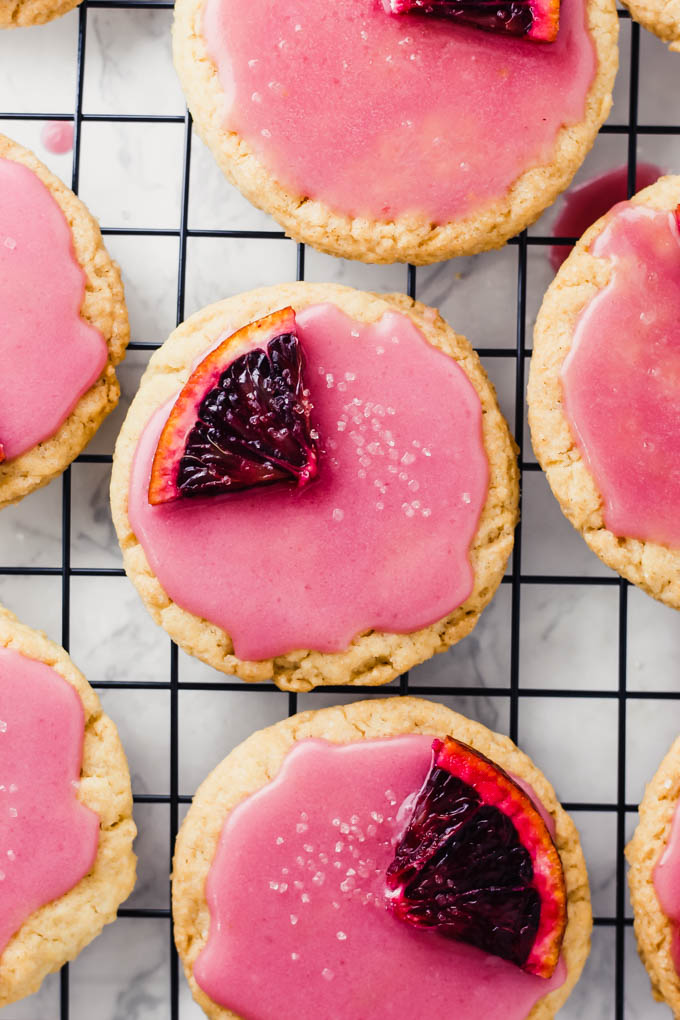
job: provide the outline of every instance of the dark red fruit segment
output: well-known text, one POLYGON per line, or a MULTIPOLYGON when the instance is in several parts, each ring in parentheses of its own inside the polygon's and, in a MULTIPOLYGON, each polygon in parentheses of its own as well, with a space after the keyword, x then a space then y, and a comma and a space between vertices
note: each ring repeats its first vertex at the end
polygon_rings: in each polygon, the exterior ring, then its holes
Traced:
POLYGON ((2 463, 5 459, 5 454, 4 447, 0 442, 0 463, 2 463))
POLYGON ((394 14, 417 14, 451 20, 489 31, 523 37, 542 42, 553 42, 557 37, 559 26, 559 0, 382 0, 387 11, 394 14))
POLYGON ((202 497, 236 491, 280 481, 294 481, 301 487, 317 476, 318 454, 311 424, 312 407, 304 383, 304 354, 296 333, 295 312, 288 307, 244 327, 225 340, 199 363, 180 393, 162 431, 154 457, 149 488, 149 503, 156 505, 183 497, 202 497))
POLYGON ((679 203, 675 210, 675 217, 678 228, 680 231, 680 205, 679 203))
POLYGON ((411 818, 387 872, 388 903, 396 917, 418 927, 436 930, 442 935, 468 943, 511 962, 536 975, 549 978, 557 965, 567 920, 565 885, 561 860, 543 818, 529 796, 501 768, 465 744, 447 736, 446 741, 434 740, 432 768, 415 802, 411 818))

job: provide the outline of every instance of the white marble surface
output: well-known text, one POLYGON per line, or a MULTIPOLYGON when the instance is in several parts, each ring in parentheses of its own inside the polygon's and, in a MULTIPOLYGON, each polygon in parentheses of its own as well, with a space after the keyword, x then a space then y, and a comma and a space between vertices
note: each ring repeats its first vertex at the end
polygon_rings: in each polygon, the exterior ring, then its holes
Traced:
MULTIPOLYGON (((150 690, 103 690, 102 701, 119 726, 129 756, 135 793, 166 793, 169 788, 169 693, 152 686, 169 678, 169 641, 151 622, 126 578, 72 578, 70 649, 91 681, 143 680, 150 690)), ((618 589, 608 586, 526 584, 521 593, 519 661, 521 688, 614 692, 618 684, 618 589)), ((178 229, 180 220, 184 122, 149 125, 89 121, 83 125, 79 192, 105 227, 178 229)), ((170 60, 170 11, 125 9, 88 10, 83 103, 84 113, 183 116, 184 103, 170 60)), ((165 1020, 169 1015, 169 927, 166 919, 121 919, 83 953, 70 969, 72 1020, 165 1020)), ((543 698, 529 695, 520 701, 519 738, 567 802, 614 802, 617 794, 617 700, 612 698, 543 698)), ((418 271, 418 297, 437 305, 478 347, 514 348, 517 247, 418 271)), ((450 705, 502 731, 509 727, 509 698, 483 689, 510 687, 511 587, 504 584, 474 633, 459 646, 411 673, 411 684, 470 688, 463 697, 441 696, 450 705)), ((74 113, 78 11, 46 27, 0 34, 0 112, 74 113)), ((259 694, 244 688, 234 693, 183 690, 179 697, 179 786, 188 796, 214 764, 254 728, 286 716, 288 699, 276 690, 259 694)), ((186 314, 208 302, 250 287, 295 278, 296 249, 292 241, 190 238, 187 251, 186 314)), ((123 267, 134 340, 161 342, 175 323, 178 237, 110 236, 108 245, 123 267)), ((523 574, 611 577, 563 519, 540 473, 524 474, 523 574)), ((677 690, 680 631, 675 614, 631 589, 628 600, 628 688, 637 693, 677 690)), ((0 566, 58 567, 61 562, 60 481, 1 514, 0 566)), ((108 466, 80 464, 74 466, 71 556, 73 567, 120 567, 120 559, 107 506, 108 466)), ((195 229, 278 229, 226 184, 201 142, 194 137, 190 179, 189 226, 195 229)), ((671 739, 680 730, 680 702, 637 697, 628 703, 626 801, 635 803, 671 739)), ((169 811, 167 805, 137 805, 139 881, 129 906, 168 907, 169 811)), ((640 123, 676 124, 680 63, 656 39, 641 33, 640 123)), ((614 928, 597 927, 585 975, 562 1015, 569 1020, 614 1018, 614 928)), ((598 917, 615 914, 616 816, 612 812, 578 811, 598 917)), ((24 578, 0 573, 0 600, 59 641, 61 634, 61 588, 58 576, 24 578)), ((384 291, 407 287, 404 267, 364 267, 307 251, 307 279, 339 281, 384 291)), ((626 1020, 654 1020, 671 1014, 652 1002, 630 930, 626 934, 626 1020)), ((125 398, 91 445, 92 452, 109 453, 148 354, 133 351, 120 371, 125 398)), ((1 1020, 57 1020, 59 980, 52 978, 34 998, 0 1011, 1 1020)), ((0 119, 0 129, 29 145, 69 183, 72 157, 49 155, 40 144, 41 122, 0 119)), ((527 338, 551 273, 546 248, 534 247, 528 257, 527 338)), ((626 161, 626 136, 601 135, 579 175, 579 181, 626 161)), ((640 135, 637 156, 671 169, 680 167, 680 140, 669 136, 640 135)), ((515 422, 514 361, 511 356, 485 359, 507 416, 515 422)), ((625 124, 628 114, 630 23, 623 23, 620 73, 611 123, 625 124)), ((180 653, 180 680, 212 683, 221 677, 180 653)), ((301 709, 351 699, 353 695, 312 694, 298 699, 301 709)), ((182 982, 181 1019, 200 1018, 182 982)), ((544 215, 532 232, 548 233, 560 203, 544 215)))

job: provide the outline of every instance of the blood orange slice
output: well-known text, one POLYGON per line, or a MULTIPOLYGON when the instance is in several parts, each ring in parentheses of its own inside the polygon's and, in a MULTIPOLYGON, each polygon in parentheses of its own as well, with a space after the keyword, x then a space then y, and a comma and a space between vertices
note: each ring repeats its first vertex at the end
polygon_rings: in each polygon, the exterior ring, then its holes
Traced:
POLYGON ((505 771, 465 744, 450 737, 433 742, 434 763, 414 806, 412 815, 387 872, 389 905, 396 917, 418 927, 435 930, 445 936, 468 943, 547 979, 557 966, 567 918, 565 885, 561 861, 545 822, 532 800, 505 771))
POLYGON ((441 18, 493 32, 518 36, 541 42, 553 42, 557 37, 559 26, 559 0, 383 0, 384 7, 392 14, 417 14, 441 18))
POLYGON ((238 491, 275 482, 292 481, 302 486, 317 476, 318 454, 311 424, 312 407, 303 377, 304 355, 296 333, 295 312, 290 306, 248 325, 222 342, 199 363, 180 392, 161 434, 154 457, 149 488, 149 504, 156 505, 184 497, 199 497, 238 491))

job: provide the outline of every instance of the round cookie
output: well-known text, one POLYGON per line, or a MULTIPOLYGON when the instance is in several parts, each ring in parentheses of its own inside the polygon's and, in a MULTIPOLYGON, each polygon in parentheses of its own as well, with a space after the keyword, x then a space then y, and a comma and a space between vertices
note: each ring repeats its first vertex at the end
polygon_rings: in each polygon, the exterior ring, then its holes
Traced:
MULTIPOLYGON (((674 608, 680 608, 680 550, 650 541, 618 537, 605 526, 601 497, 587 465, 573 438, 564 410, 560 372, 571 347, 575 326, 584 308, 608 283, 611 277, 611 260, 594 257, 588 248, 603 229, 604 217, 587 230, 563 265, 546 293, 536 322, 528 388, 528 415, 534 451, 564 514, 604 563, 657 599, 674 608)), ((635 195, 630 202, 659 210, 674 210, 680 200, 680 177, 667 176, 635 195)))
POLYGON ((680 2, 673 0, 623 0, 634 20, 669 44, 669 49, 674 52, 680 52, 680 2))
POLYGON ((71 232, 75 256, 86 276, 86 288, 80 312, 81 318, 100 332, 106 342, 108 351, 107 360, 99 378, 81 398, 54 435, 18 456, 0 463, 0 508, 16 502, 61 474, 88 443, 104 419, 118 403, 119 389, 115 368, 123 359, 129 338, 129 326, 119 269, 107 252, 97 223, 80 200, 29 151, 8 137, 0 135, 0 157, 28 167, 47 188, 63 212, 71 232))
POLYGON ((628 878, 634 917, 634 925, 639 954, 647 970, 655 999, 666 1002, 676 1016, 680 1015, 680 979, 674 965, 671 952, 672 936, 672 925, 660 906, 653 880, 654 869, 667 844, 675 811, 680 795, 680 738, 677 738, 664 758, 655 775, 647 785, 639 810, 639 821, 633 837, 625 850, 630 867, 628 878))
POLYGON ((43 24, 67 13, 79 4, 82 0, 2 0, 0 7, 0 28, 6 28, 23 27, 43 24))
MULTIPOLYGON (((224 93, 201 30, 206 0, 176 0, 173 33, 174 61, 196 127, 228 179, 254 204, 275 218, 291 237, 330 254, 375 263, 407 262, 425 264, 496 248, 536 220, 568 185, 583 161, 611 107, 611 92, 618 64, 618 20, 614 4, 608 0, 587 0, 586 21, 595 50, 596 68, 587 96, 582 120, 560 127, 548 155, 539 164, 528 167, 514 179, 507 193, 444 223, 433 222, 433 216, 411 211, 389 219, 371 219, 332 208, 325 201, 294 192, 279 182, 242 136, 224 127, 224 93)), ((316 106, 308 116, 319 116, 316 106)), ((500 67, 501 77, 509 72, 500 67)))
POLYGON ((378 296, 335 285, 297 283, 256 290, 206 307, 179 326, 150 361, 120 434, 115 451, 111 487, 112 511, 126 570, 152 615, 182 648, 223 672, 251 681, 273 680, 281 689, 303 691, 325 684, 382 684, 461 639, 470 632, 500 582, 513 544, 513 531, 517 519, 518 475, 513 441, 496 402, 495 393, 472 347, 432 310, 401 295, 378 296), (474 589, 466 601, 443 620, 411 634, 391 634, 371 631, 358 635, 344 652, 331 653, 303 650, 264 661, 244 661, 234 656, 232 640, 224 630, 182 609, 170 599, 151 569, 143 549, 131 527, 128 515, 128 490, 131 467, 138 440, 152 412, 166 402, 185 381, 196 360, 217 338, 289 304, 298 312, 307 306, 330 301, 349 316, 362 323, 377 322, 387 311, 398 309, 413 321, 430 344, 454 358, 464 371, 481 400, 483 412, 483 440, 490 470, 488 493, 470 553, 474 574, 474 589))
POLYGON ((260 789, 276 776, 288 751, 300 740, 318 738, 341 744, 407 734, 425 734, 442 739, 449 735, 468 744, 517 777, 531 784, 556 826, 555 842, 562 861, 567 890, 568 920, 562 951, 568 972, 563 985, 540 1000, 530 1014, 529 1020, 549 1020, 557 1013, 578 980, 589 951, 592 920, 587 874, 576 827, 558 802, 552 787, 533 762, 508 739, 442 705, 411 697, 364 701, 298 714, 252 735, 230 753, 201 784, 178 836, 175 851, 173 871, 173 911, 176 945, 194 997, 211 1020, 240 1020, 235 1014, 212 1001, 199 987, 193 974, 193 965, 207 941, 210 919, 205 893, 205 883, 225 819, 237 804, 260 789))
POLYGON ((99 839, 95 861, 90 871, 68 892, 32 913, 10 940, 0 955, 0 1008, 35 992, 45 977, 73 958, 100 933, 105 925, 115 920, 118 907, 129 895, 135 883, 135 856, 131 848, 136 831, 132 816, 132 796, 127 762, 114 723, 103 712, 96 694, 62 648, 42 634, 18 622, 12 613, 0 607, 0 647, 10 649, 51 667, 76 691, 84 710, 85 728, 78 800, 99 815, 99 839))

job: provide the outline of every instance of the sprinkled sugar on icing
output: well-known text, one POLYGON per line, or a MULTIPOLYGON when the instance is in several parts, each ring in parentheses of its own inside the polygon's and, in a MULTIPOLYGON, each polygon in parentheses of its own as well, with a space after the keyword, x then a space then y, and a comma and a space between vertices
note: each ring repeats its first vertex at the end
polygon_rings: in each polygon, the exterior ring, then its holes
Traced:
POLYGON ((83 707, 74 689, 55 671, 10 649, 0 648, 0 884, 0 954, 14 934, 34 911, 68 892, 91 868, 98 850, 99 817, 77 800, 84 731, 83 707))
POLYGON ((409 213, 419 214, 439 225, 502 197, 525 169, 550 161, 558 129, 584 119, 586 98, 595 70, 594 48, 586 30, 583 0, 562 4, 558 41, 548 45, 504 37, 428 18, 389 16, 378 0, 336 0, 332 5, 298 0, 274 4, 264 0, 206 0, 203 30, 208 52, 217 67, 225 101, 225 126, 245 139, 273 176, 294 193, 324 201, 335 211, 387 221, 409 213))
POLYGON ((426 1020, 445 1001, 456 1020, 524 1020, 537 1000, 564 982, 564 966, 547 982, 481 951, 405 925, 386 911, 385 871, 431 762, 431 736, 406 736, 339 746, 316 740, 300 741, 289 754, 275 780, 235 808, 225 823, 205 888, 211 913, 209 940, 193 967, 199 986, 216 1001, 242 1016, 268 1020, 288 1016, 309 1020, 328 1015, 341 1020, 383 1016, 391 1020, 403 1020, 405 1002, 410 1020, 426 1020))
POLYGON ((302 491, 279 485, 205 500, 183 500, 164 506, 149 507, 147 494, 151 460, 169 408, 160 409, 147 426, 138 445, 130 481, 129 520, 151 566, 169 595, 182 607, 221 626, 233 638, 235 653, 243 659, 260 659, 307 647, 323 651, 341 651, 366 628, 405 633, 443 618, 468 597, 474 580, 468 552, 488 490, 488 465, 482 442, 480 399, 456 362, 430 346, 407 317, 392 311, 371 326, 354 322, 330 304, 307 308, 296 317, 306 360, 305 376, 314 408, 312 417, 322 450, 319 477, 302 491), (227 558, 216 557, 214 550, 224 548, 225 536, 229 536, 227 558), (257 600, 242 595, 257 588, 257 600))

